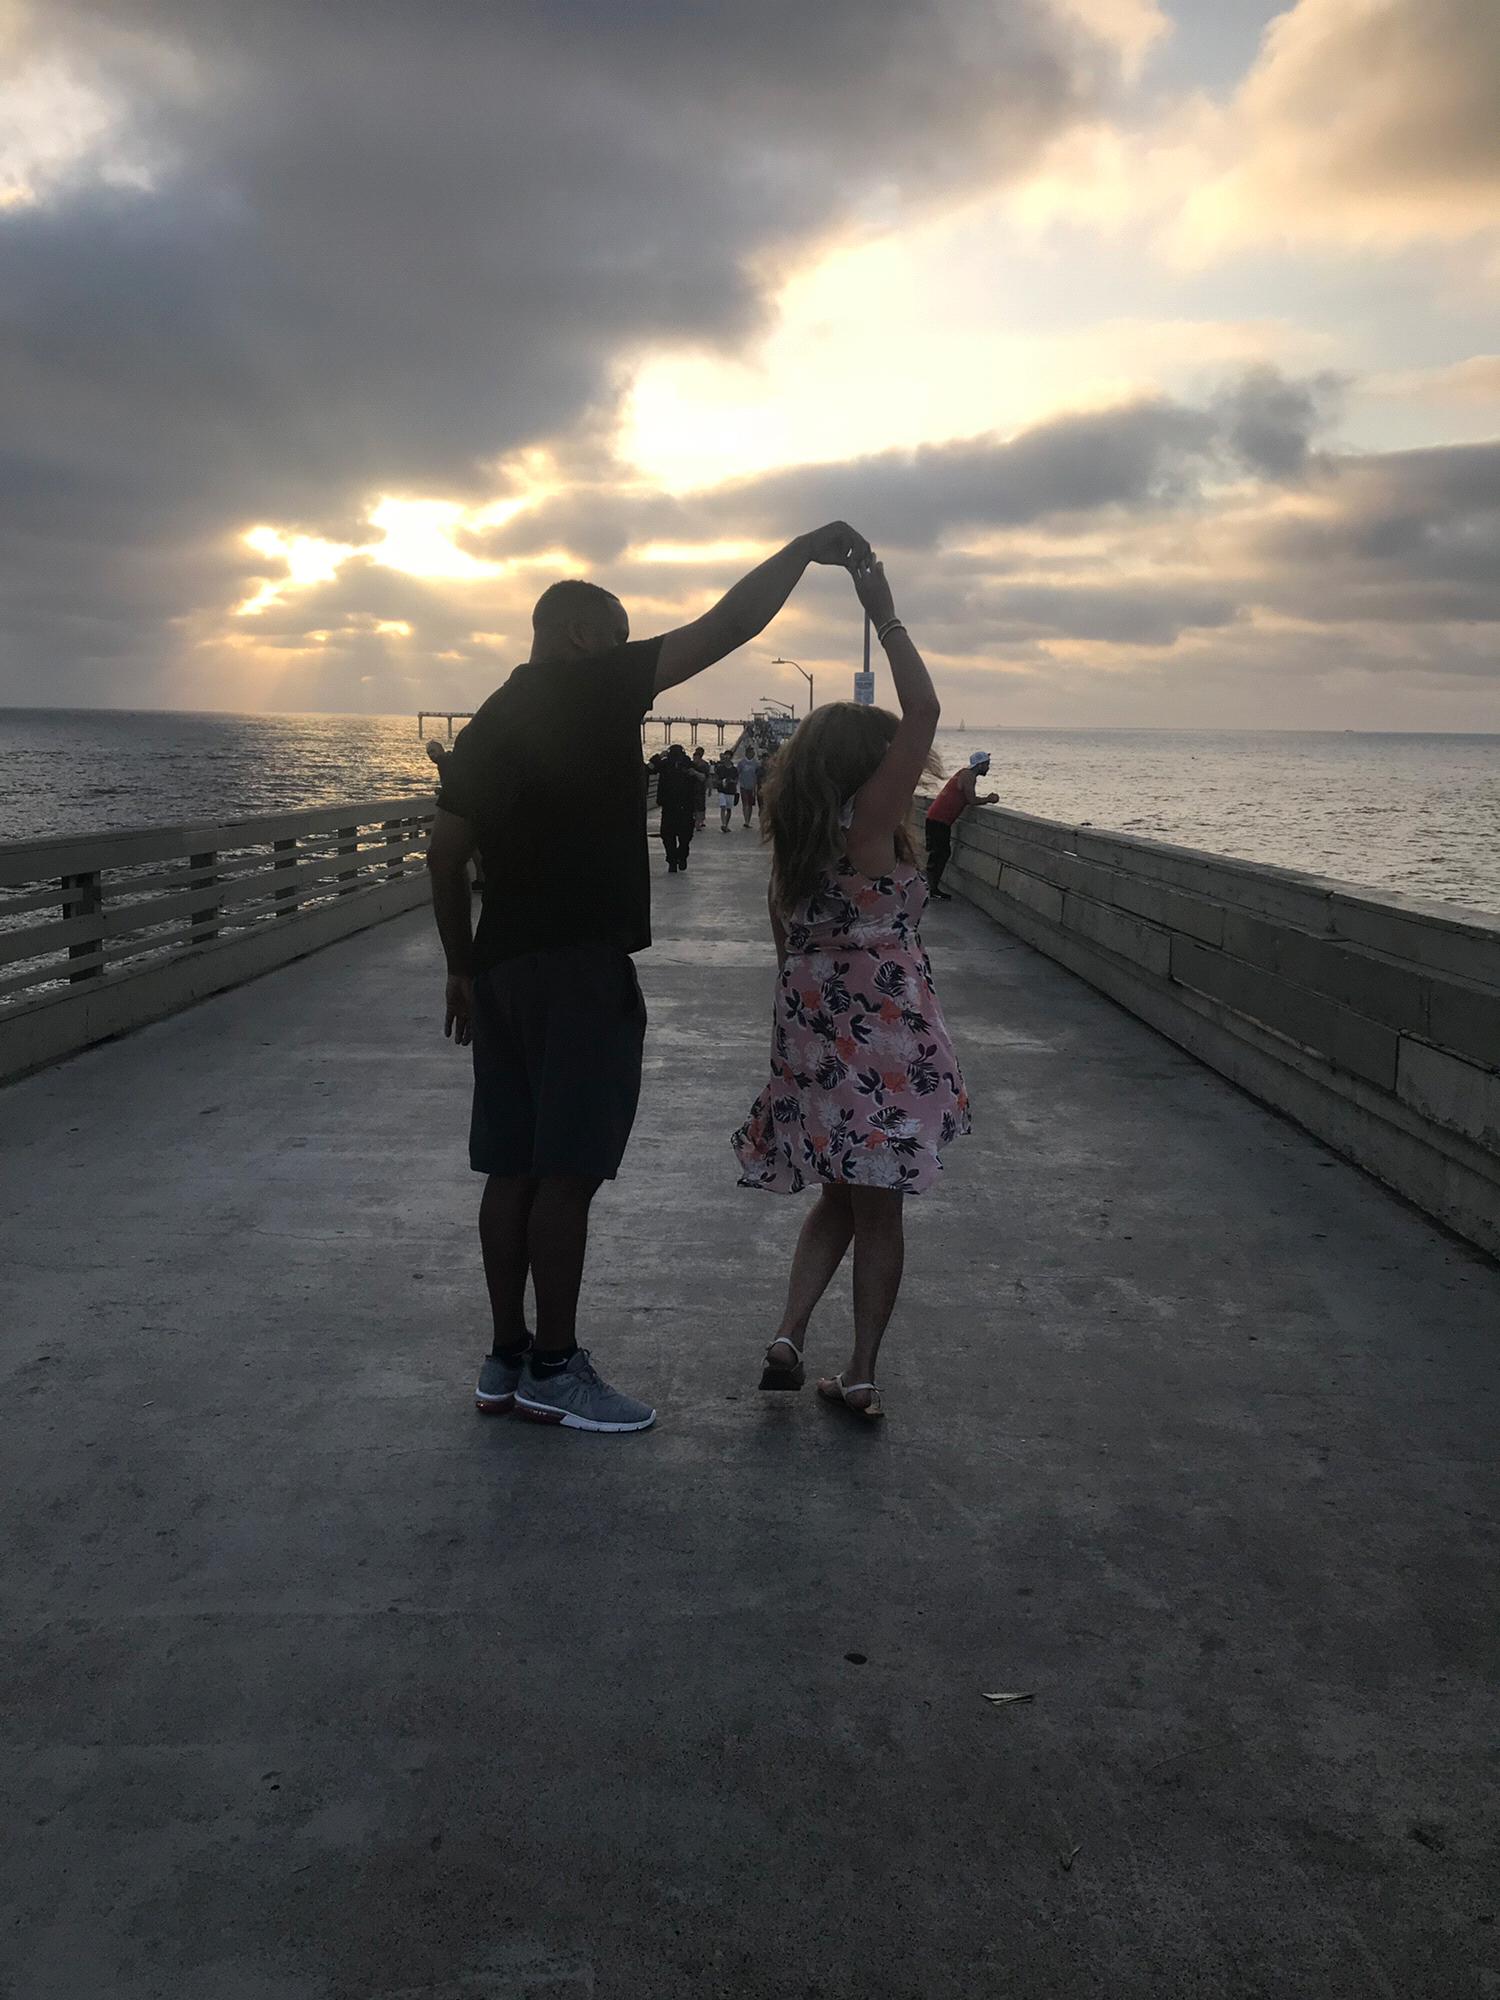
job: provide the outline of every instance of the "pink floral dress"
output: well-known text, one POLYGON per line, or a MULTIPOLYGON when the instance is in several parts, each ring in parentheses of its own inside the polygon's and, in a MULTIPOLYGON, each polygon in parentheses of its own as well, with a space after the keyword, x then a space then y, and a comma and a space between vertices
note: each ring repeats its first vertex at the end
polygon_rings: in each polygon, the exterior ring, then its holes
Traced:
POLYGON ((941 1147, 970 1129, 969 1103, 917 928, 928 897, 925 877, 908 862, 877 879, 859 874, 845 856, 826 876, 816 893, 791 912, 774 1013, 771 1078, 731 1142, 741 1167, 740 1186, 798 1194, 814 1181, 923 1191, 941 1170, 941 1147))

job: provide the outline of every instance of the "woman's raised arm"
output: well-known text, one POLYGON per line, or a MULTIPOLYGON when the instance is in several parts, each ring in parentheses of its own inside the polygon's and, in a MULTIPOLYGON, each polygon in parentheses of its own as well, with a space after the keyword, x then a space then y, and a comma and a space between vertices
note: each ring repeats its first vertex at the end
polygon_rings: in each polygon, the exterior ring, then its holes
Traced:
POLYGON ((891 836, 907 817, 915 790, 925 771, 940 714, 940 703, 923 659, 896 614, 892 593, 882 565, 872 556, 851 569, 857 594, 873 622, 888 658, 901 715, 900 723, 879 767, 857 794, 850 831, 851 850, 866 841, 891 836))

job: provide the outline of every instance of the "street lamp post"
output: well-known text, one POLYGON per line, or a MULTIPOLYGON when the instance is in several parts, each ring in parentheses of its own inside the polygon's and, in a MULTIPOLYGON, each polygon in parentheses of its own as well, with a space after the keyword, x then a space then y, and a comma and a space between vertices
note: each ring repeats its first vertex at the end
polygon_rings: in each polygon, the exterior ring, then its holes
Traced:
POLYGON ((808 689, 808 712, 811 713, 813 708, 814 676, 794 660, 782 658, 778 656, 770 663, 792 666, 799 672, 807 683, 808 689))

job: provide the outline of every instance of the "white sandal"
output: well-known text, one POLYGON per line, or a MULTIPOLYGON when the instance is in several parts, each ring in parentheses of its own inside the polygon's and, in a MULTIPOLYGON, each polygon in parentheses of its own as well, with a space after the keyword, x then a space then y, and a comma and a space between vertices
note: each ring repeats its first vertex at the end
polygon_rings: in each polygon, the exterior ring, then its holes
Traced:
POLYGON ((776 1336, 769 1345, 764 1358, 763 1373, 758 1386, 761 1391, 799 1391, 805 1382, 802 1350, 786 1336, 776 1336), (795 1357, 795 1362, 790 1365, 772 1360, 773 1350, 779 1347, 788 1348, 795 1357))
POLYGON ((820 1379, 817 1385, 817 1392, 827 1400, 839 1402, 859 1416, 872 1420, 883 1418, 885 1413, 879 1389, 873 1381, 853 1383, 845 1383, 842 1372, 831 1378, 820 1379), (870 1401, 864 1404, 850 1402, 850 1396, 867 1391, 870 1401))

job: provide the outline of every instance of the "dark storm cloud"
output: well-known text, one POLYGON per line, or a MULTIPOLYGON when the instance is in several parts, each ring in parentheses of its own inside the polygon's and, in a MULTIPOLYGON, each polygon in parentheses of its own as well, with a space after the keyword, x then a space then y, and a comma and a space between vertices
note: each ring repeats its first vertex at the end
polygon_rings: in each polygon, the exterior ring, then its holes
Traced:
POLYGON ((1079 583, 1070 585, 1034 585, 1013 587, 996 592, 994 641, 1007 646, 1019 639, 1055 637, 1096 641, 1118 646, 1169 647, 1188 629, 1220 629, 1245 614, 1222 592, 1181 584, 1123 586, 1079 583))
POLYGON ((1327 373, 1311 378, 1291 380, 1269 364, 1249 368, 1238 382, 1219 399, 1217 411, 1230 451, 1247 467, 1272 479, 1292 479, 1304 472, 1315 433, 1329 420, 1344 386, 1343 378, 1327 373))
MULTIPOLYGON (((1036 643, 1076 639, 1120 648, 1168 649, 1187 631, 1223 629, 1247 615, 1233 593, 1191 576, 1167 575, 1158 580, 1121 582, 1087 561, 1056 581, 975 575, 959 556, 944 551, 924 558, 902 558, 893 568, 902 613, 935 657, 1014 657, 1036 643)), ((835 647, 855 629, 847 608, 834 595, 803 621, 809 634, 835 647)))
POLYGON ((928 547, 954 528, 1010 527, 1056 514, 1078 513, 1115 506, 1148 508, 1188 492, 1213 444, 1212 426, 1205 414, 1160 398, 1112 410, 1057 417, 1008 439, 982 438, 882 454, 850 466, 797 468, 771 475, 737 496, 733 490, 713 502, 714 510, 739 518, 741 497, 764 527, 774 520, 826 518, 839 497, 873 539, 910 547, 928 547))
POLYGON ((1268 599, 1280 607, 1325 620, 1360 619, 1410 624, 1432 621, 1467 623, 1500 622, 1500 442, 1397 452, 1336 460, 1319 495, 1326 504, 1315 517, 1272 522, 1248 540, 1246 553, 1266 574, 1268 599))
POLYGON ((651 539, 704 540, 734 534, 773 540, 797 527, 847 513, 878 544, 925 550, 953 532, 994 529, 1111 509, 1144 511, 1173 506, 1198 495, 1208 480, 1248 472, 1272 480, 1301 474, 1330 399, 1325 377, 1306 383, 1260 367, 1228 387, 1210 408, 1196 408, 1155 396, 1101 411, 1062 414, 1006 438, 986 436, 879 454, 850 462, 798 466, 687 497, 620 494, 603 489, 568 492, 467 543, 476 552, 500 557, 565 547, 587 562, 606 562, 651 539))
MULTIPOLYGON (((1312 448, 1334 388, 1320 379, 1306 385, 1258 371, 1229 386, 1200 413, 1154 402, 1042 424, 1008 442, 989 439, 774 475, 736 490, 672 501, 651 531, 692 535, 812 519, 836 494, 892 561, 903 609, 937 659, 1013 661, 1054 645, 1085 645, 1147 658, 1191 636, 1244 666, 1293 657, 1322 671, 1353 666, 1425 679, 1500 679, 1500 648, 1475 633, 1500 624, 1500 443, 1355 456, 1312 448), (978 550, 944 544, 977 530, 985 540, 978 550), (1322 635, 1311 648, 1293 642, 1298 625, 1322 635), (1253 484, 1234 476, 1256 466, 1253 484)), ((826 598, 796 610, 799 643, 837 653, 851 630, 845 608, 826 598)), ((604 577, 644 582, 650 567, 627 562, 604 577)))
POLYGON ((496 454, 573 429, 608 402, 619 357, 663 339, 731 343, 755 324, 761 300, 750 266, 864 208, 873 212, 1019 167, 1068 120, 1096 106, 1109 78, 1109 52, 1031 0, 832 0, 817 9, 776 0, 717 10, 686 0, 639 5, 305 4, 239 0, 50 0, 30 17, 33 49, 71 64, 121 103, 121 145, 155 165, 151 189, 113 185, 86 170, 0 218, 0 385, 12 479, 0 472, 0 507, 27 510, 31 611, 6 654, 68 656, 48 642, 47 581, 59 620, 79 592, 123 625, 116 655, 144 660, 161 641, 155 612, 120 582, 117 552, 153 539, 178 561, 177 611, 206 603, 219 578, 212 537, 261 516, 322 530, 380 489, 478 491, 496 454))

